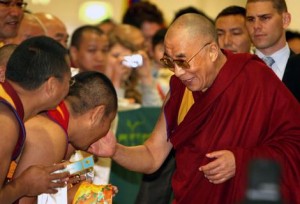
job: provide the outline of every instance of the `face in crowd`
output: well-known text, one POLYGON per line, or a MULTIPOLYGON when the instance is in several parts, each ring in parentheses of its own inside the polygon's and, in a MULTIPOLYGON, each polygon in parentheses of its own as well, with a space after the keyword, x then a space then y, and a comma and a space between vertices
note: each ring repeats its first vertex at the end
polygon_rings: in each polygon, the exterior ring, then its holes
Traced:
POLYGON ((80 68, 83 71, 98 71, 104 73, 105 71, 107 60, 107 55, 109 47, 109 43, 107 35, 103 34, 99 35, 98 33, 90 31, 86 31, 82 33, 82 36, 78 47, 73 47, 70 49, 71 53, 72 59, 76 65, 76 67, 80 68))
POLYGON ((215 23, 215 24, 217 31, 218 37, 218 41, 220 48, 229 50, 233 52, 234 53, 242 53, 249 52, 251 47, 251 42, 245 23, 245 17, 241 15, 228 15, 226 16, 222 16, 217 19, 215 23))
POLYGON ((10 0, 1 0, 0 3, 0 40, 2 40, 8 38, 15 37, 17 34, 20 23, 23 16, 23 11, 25 8, 27 4, 22 1, 18 0, 8 1, 10 0))
POLYGON ((252 41, 255 47, 263 52, 267 54, 271 54, 280 49, 284 46, 286 42, 285 35, 285 30, 288 26, 290 22, 291 18, 289 13, 284 9, 280 11, 276 9, 271 1, 260 1, 258 2, 251 2, 247 3, 246 8, 246 26, 252 41))

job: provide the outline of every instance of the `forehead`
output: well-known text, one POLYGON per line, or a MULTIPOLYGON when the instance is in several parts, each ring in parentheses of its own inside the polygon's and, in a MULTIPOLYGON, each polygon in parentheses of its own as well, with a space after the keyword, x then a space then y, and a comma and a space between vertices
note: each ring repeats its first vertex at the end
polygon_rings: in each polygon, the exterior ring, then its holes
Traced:
POLYGON ((229 15, 227 16, 223 16, 217 19, 216 24, 215 22, 216 28, 227 28, 239 26, 244 27, 245 23, 245 17, 241 15, 229 15))
POLYGON ((104 34, 100 35, 94 32, 87 31, 83 33, 80 41, 80 46, 83 45, 91 44, 95 44, 99 46, 104 46, 108 45, 108 37, 104 34))
POLYGON ((175 31, 174 33, 173 31, 168 33, 167 34, 164 41, 165 54, 169 56, 174 58, 177 57, 184 57, 188 54, 186 53, 192 52, 195 48, 195 47, 199 46, 203 43, 201 39, 202 38, 191 38, 190 35, 189 36, 187 32, 181 32, 179 33, 175 31))
POLYGON ((270 1, 263 1, 261 2, 252 2, 247 4, 246 7, 246 16, 251 16, 267 14, 273 13, 277 13, 277 10, 273 7, 273 3, 270 1))

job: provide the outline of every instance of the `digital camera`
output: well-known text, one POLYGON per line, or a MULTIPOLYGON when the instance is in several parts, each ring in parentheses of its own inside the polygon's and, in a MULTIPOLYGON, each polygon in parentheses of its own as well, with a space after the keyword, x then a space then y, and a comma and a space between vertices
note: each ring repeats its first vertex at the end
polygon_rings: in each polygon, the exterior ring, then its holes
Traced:
POLYGON ((139 67, 143 65, 143 59, 142 55, 138 54, 134 54, 132 55, 124 56, 124 58, 122 62, 123 65, 130 68, 135 68, 139 67))

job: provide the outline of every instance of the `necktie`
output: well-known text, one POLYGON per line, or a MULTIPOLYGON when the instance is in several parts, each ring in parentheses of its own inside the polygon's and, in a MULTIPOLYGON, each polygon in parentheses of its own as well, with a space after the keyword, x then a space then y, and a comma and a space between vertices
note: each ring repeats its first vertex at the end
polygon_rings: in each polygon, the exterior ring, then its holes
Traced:
POLYGON ((262 59, 271 69, 272 66, 275 62, 275 60, 271 57, 265 57, 262 59))

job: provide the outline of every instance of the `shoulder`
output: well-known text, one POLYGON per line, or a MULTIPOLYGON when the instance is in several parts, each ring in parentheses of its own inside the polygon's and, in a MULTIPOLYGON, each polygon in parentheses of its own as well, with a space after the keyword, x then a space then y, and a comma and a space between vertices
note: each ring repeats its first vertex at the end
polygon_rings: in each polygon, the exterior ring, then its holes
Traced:
POLYGON ((288 60, 287 65, 298 65, 299 67, 300 63, 300 54, 294 54, 296 55, 291 55, 288 60))
POLYGON ((41 148, 45 147, 48 149, 52 149, 50 150, 54 153, 55 152, 59 154, 62 152, 64 153, 65 152, 66 142, 66 134, 62 127, 52 120, 48 118, 45 114, 41 114, 32 118, 25 123, 25 125, 27 133, 27 138, 26 140, 32 145, 34 145, 34 148, 41 148))
POLYGON ((5 132, 11 131, 17 133, 18 135, 19 129, 19 122, 17 119, 16 115, 12 110, 11 108, 6 105, 2 103, 0 103, 0 127, 4 127, 0 129, 3 130, 5 129, 7 131, 2 131, 0 135, 5 134, 5 132))

